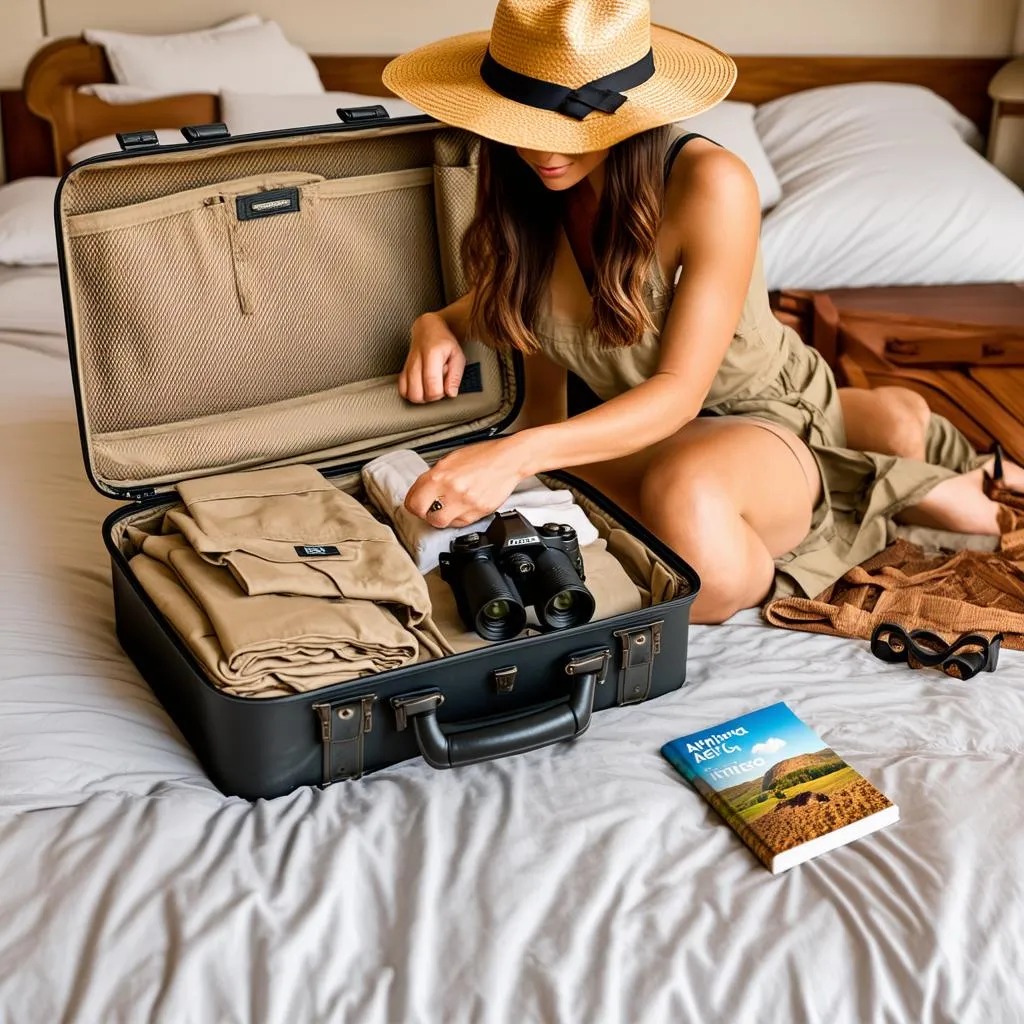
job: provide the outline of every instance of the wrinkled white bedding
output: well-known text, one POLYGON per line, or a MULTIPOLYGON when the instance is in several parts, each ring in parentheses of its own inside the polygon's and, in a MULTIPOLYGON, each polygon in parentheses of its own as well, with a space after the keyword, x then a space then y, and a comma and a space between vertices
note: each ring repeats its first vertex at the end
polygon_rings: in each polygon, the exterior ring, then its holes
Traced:
POLYGON ((0 336, 0 1015, 5 1022, 472 1022, 851 1022, 1010 1022, 1024 1017, 1024 807, 1016 774, 1024 746, 1024 656, 1007 654, 999 671, 966 685, 874 661, 863 644, 771 630, 750 613, 725 627, 693 629, 688 686, 643 707, 601 713, 581 741, 489 765, 440 774, 415 761, 352 783, 253 805, 218 795, 114 639, 108 567, 99 525, 113 505, 89 487, 83 474, 63 338, 6 332, 0 336), (783 698, 901 806, 903 821, 884 832, 773 879, 661 759, 657 748, 667 739, 783 698))

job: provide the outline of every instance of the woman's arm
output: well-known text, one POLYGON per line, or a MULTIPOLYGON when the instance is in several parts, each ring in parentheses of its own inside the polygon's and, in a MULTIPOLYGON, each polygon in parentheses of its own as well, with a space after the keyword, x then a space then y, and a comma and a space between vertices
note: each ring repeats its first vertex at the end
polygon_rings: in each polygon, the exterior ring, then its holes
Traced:
POLYGON ((756 253, 760 223, 760 205, 756 185, 748 169, 732 153, 714 148, 678 164, 667 195, 668 226, 676 229, 684 271, 662 335, 659 368, 649 380, 593 409, 562 422, 531 428, 509 438, 510 454, 523 476, 555 468, 609 460, 636 452, 674 434, 699 413, 735 331, 749 286, 756 253))

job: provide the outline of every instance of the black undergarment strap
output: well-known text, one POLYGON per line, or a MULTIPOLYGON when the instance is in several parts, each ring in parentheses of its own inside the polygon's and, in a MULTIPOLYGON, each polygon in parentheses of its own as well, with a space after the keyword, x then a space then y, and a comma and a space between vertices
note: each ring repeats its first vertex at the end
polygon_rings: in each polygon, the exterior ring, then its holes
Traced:
POLYGON ((573 89, 566 86, 521 74, 499 63, 487 50, 480 71, 482 79, 494 91, 517 102, 537 108, 557 112, 581 121, 595 111, 613 114, 629 99, 622 92, 647 82, 655 73, 653 49, 632 65, 573 89))
POLYGON ((691 132, 683 135, 676 139, 672 144, 666 156, 665 165, 665 180, 667 181, 670 175, 675 162, 682 149, 692 140, 698 138, 711 142, 715 145, 719 144, 698 133, 691 132))

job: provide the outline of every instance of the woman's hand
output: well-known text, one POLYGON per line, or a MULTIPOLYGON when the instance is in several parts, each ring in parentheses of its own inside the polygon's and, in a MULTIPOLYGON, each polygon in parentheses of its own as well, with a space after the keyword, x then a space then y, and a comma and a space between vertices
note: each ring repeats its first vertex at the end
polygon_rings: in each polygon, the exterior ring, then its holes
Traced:
POLYGON ((458 339, 441 315, 429 313, 418 318, 413 324, 410 350, 398 380, 398 388, 402 397, 411 402, 420 404, 439 400, 444 397, 454 398, 458 393, 466 359, 458 339))
POLYGON ((417 480, 406 497, 405 508, 436 528, 465 526, 495 512, 508 498, 517 485, 527 476, 519 467, 513 437, 475 444, 447 455, 417 480))

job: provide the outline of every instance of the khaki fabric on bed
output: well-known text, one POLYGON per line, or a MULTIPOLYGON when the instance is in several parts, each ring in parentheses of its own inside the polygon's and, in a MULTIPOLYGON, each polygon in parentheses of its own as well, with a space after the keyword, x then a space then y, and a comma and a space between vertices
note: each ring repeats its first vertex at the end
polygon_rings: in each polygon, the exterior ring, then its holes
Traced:
POLYGON ((795 630, 869 639, 877 626, 888 621, 909 630, 924 629, 936 632, 951 641, 965 632, 1004 633, 1004 646, 1024 651, 1024 512, 1007 507, 1001 510, 1003 533, 998 551, 961 550, 954 553, 928 551, 901 538, 862 565, 853 568, 815 599, 791 597, 771 601, 764 609, 765 619, 772 624, 795 630))

